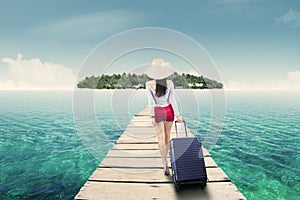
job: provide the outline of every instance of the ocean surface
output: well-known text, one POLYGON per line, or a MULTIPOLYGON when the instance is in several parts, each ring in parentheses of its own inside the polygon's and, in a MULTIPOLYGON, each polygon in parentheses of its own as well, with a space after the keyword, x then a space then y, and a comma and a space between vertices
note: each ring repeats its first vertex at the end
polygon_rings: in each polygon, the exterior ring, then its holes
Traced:
MULTIPOLYGON (((85 101, 82 97, 82 106, 73 103, 78 101, 71 91, 0 91, 0 199, 73 199, 76 194, 123 131, 132 116, 145 106, 147 102, 145 91, 124 90, 126 91, 100 91, 92 92, 93 99, 85 101), (103 142, 95 143, 99 140, 89 140, 87 136, 92 136, 94 132, 103 142), (81 109, 87 104, 91 102, 92 113, 81 109)), ((298 199, 300 192, 300 93, 290 92, 269 92, 229 91, 225 93, 225 98, 212 95, 212 91, 188 90, 190 91, 178 90, 177 95, 180 109, 191 131, 205 142, 210 134, 214 130, 221 133, 208 147, 214 159, 241 191, 247 199, 298 199)), ((81 91, 83 97, 85 92, 91 93, 91 91, 81 91)))

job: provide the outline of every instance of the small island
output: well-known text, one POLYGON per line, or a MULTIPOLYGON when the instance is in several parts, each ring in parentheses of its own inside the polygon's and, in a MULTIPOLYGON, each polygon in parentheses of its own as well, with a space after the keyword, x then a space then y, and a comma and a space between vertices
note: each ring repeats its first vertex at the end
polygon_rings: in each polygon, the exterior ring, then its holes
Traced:
MULTIPOLYGON (((151 79, 145 74, 140 75, 127 73, 123 73, 122 75, 118 74, 106 75, 85 77, 85 79, 80 81, 77 85, 78 88, 103 89, 145 89, 145 83, 151 79)), ((197 76, 189 74, 181 74, 175 73, 171 75, 168 79, 173 81, 175 88, 180 89, 223 89, 223 84, 218 82, 214 80, 209 79, 202 76, 197 76)))

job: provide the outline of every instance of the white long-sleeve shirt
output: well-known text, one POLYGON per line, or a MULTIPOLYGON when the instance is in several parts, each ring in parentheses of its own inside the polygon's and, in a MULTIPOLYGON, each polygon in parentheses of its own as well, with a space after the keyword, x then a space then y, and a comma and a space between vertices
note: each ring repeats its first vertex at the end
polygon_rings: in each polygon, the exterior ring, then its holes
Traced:
POLYGON ((174 91, 174 85, 172 81, 168 79, 167 84, 167 89, 165 95, 161 96, 160 97, 156 96, 156 92, 151 86, 151 81, 146 82, 146 89, 149 107, 150 116, 153 117, 154 115, 154 106, 164 107, 169 105, 170 104, 171 104, 174 111, 174 115, 177 116, 179 116, 179 112, 175 96, 174 91), (153 99, 154 97, 155 99, 155 100, 153 99))

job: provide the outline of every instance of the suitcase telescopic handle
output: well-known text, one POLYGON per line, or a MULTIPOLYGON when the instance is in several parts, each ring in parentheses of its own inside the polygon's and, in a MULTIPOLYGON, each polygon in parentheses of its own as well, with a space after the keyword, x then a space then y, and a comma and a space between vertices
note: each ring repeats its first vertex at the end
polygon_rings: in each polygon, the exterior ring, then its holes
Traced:
MULTIPOLYGON (((187 130, 185 120, 182 120, 182 121, 184 125, 186 137, 187 137, 187 130)), ((176 133, 176 137, 178 137, 178 133, 177 126, 178 121, 175 121, 175 127, 176 133)))

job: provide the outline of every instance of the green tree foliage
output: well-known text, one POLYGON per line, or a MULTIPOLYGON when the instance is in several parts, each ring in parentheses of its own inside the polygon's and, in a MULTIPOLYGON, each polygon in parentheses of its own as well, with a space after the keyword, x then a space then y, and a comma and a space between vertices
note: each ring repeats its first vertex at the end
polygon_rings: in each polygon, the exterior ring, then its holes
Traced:
MULTIPOLYGON (((95 76, 87 77, 83 80, 80 81, 77 85, 78 88, 105 89, 119 89, 134 88, 136 89, 145 88, 145 83, 150 80, 148 76, 144 74, 140 75, 123 73, 122 75, 118 74, 108 75, 104 75, 96 77, 95 76)), ((181 88, 185 89, 189 88, 196 89, 206 89, 223 88, 223 84, 218 82, 214 80, 211 80, 202 76, 197 76, 188 74, 184 74, 180 75, 176 72, 171 75, 168 79, 172 80, 174 84, 175 88, 181 88)))
POLYGON ((99 83, 100 77, 90 76, 92 77, 85 77, 85 79, 80 81, 77 85, 78 88, 89 88, 93 89, 97 88, 97 86, 99 83))

